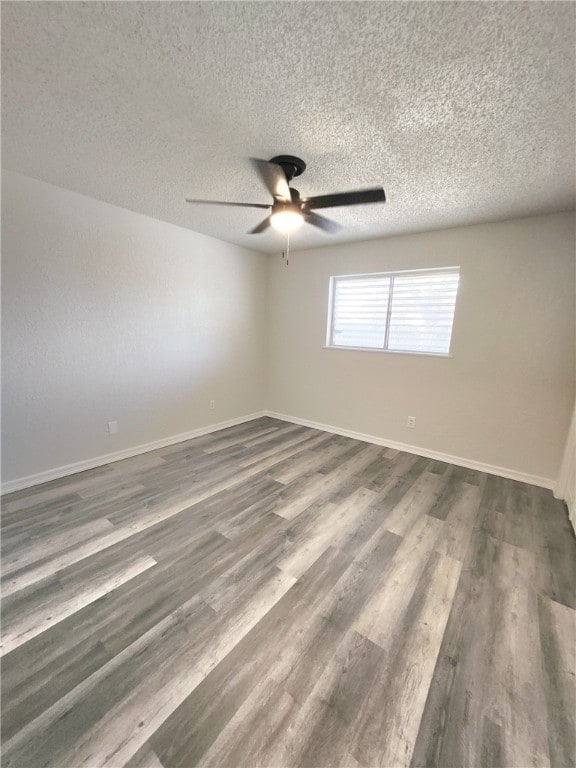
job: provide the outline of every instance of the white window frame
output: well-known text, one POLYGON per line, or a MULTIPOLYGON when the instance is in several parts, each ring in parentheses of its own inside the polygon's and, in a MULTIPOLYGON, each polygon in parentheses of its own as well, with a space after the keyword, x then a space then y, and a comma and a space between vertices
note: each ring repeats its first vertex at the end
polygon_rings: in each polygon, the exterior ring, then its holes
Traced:
POLYGON ((325 349, 344 351, 351 351, 372 352, 388 354, 411 355, 449 358, 453 357, 452 351, 453 333, 458 298, 456 296, 450 339, 450 347, 448 353, 407 350, 392 350, 385 347, 357 347, 333 344, 334 306, 335 285, 338 280, 349 279, 368 279, 377 277, 390 278, 392 283, 388 302, 384 344, 387 345, 388 341, 393 298, 393 285, 395 277, 411 274, 419 275, 446 273, 457 273, 460 280, 460 266, 450 266, 448 267, 406 270, 338 275, 331 276, 329 283, 328 318, 325 349))

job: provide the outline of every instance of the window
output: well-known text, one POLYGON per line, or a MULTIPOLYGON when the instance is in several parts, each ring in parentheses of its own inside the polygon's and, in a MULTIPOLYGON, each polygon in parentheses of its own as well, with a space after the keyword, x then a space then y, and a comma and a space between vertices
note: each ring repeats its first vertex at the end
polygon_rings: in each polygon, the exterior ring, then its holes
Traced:
POLYGON ((330 303, 327 345, 335 347, 382 350, 442 355, 449 355, 454 312, 459 280, 459 267, 441 269, 332 277, 330 283, 330 303))

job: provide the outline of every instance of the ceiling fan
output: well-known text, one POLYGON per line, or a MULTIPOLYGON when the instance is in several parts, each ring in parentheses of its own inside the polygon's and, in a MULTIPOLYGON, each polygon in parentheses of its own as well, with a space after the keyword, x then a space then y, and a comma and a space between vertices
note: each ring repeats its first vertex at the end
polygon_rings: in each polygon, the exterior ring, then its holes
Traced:
POLYGON ((327 232, 336 232, 341 228, 339 224, 313 211, 320 209, 386 201, 384 189, 380 186, 362 190, 301 198, 298 191, 290 186, 292 179, 301 175, 306 170, 306 163, 300 158, 289 155, 274 156, 270 161, 253 160, 256 169, 273 198, 273 204, 244 203, 209 200, 186 199, 187 203, 232 206, 265 209, 270 210, 270 215, 247 233, 256 234, 263 232, 270 226, 285 234, 293 232, 306 222, 327 232))

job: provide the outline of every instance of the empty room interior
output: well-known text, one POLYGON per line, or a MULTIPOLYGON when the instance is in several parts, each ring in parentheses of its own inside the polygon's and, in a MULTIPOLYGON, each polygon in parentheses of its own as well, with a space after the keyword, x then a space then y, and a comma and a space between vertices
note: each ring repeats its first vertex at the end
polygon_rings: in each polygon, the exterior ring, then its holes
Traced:
POLYGON ((2 195, 1 758, 4 768, 564 768, 576 767, 576 183, 575 140, 576 2, 269 2, 135 2, 2 2, 2 195))

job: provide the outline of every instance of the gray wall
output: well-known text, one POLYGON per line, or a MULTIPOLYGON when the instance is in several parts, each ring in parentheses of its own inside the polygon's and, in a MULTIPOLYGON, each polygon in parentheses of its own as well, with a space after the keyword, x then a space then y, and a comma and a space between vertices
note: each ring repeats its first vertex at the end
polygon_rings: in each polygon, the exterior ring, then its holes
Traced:
POLYGON ((270 260, 269 306, 270 310, 268 404, 272 411, 553 480, 557 477, 574 401, 575 369, 575 253, 574 214, 567 213, 335 246, 293 254, 287 269, 279 258, 270 260), (387 353, 324 349, 330 275, 449 266, 462 267, 452 341, 453 358, 426 357, 387 353), (407 415, 416 415, 416 429, 406 428, 407 415))
POLYGON ((278 257, 268 257, 6 171, 3 175, 3 413, 3 482, 136 446, 265 409, 551 480, 557 479, 574 401, 575 339, 575 215, 561 214, 294 252, 288 268, 278 257), (329 275, 461 265, 461 284, 456 311, 451 358, 324 349, 329 275), (109 420, 119 421, 120 433, 109 437, 106 426, 109 420), (417 416, 416 430, 406 428, 407 415, 417 416))
POLYGON ((3 172, 3 258, 2 391, 3 482, 163 438, 251 413, 263 408, 265 329, 266 257, 244 249, 16 174, 3 172), (120 432, 112 437, 107 434, 107 421, 118 420, 120 432))

